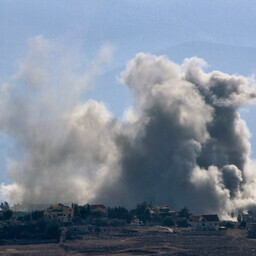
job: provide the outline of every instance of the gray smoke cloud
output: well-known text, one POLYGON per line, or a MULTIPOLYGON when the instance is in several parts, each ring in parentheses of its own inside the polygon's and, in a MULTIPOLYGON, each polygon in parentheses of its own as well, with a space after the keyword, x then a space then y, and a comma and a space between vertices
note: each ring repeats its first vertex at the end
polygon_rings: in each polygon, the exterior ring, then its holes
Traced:
POLYGON ((111 205, 121 205, 132 207, 137 203, 145 200, 158 204, 166 203, 176 210, 186 205, 194 212, 203 213, 216 212, 223 216, 232 211, 254 207, 255 203, 256 181, 254 170, 255 163, 250 158, 250 134, 245 122, 241 118, 238 112, 240 107, 256 103, 256 90, 254 82, 242 76, 225 74, 216 70, 206 74, 203 69, 207 62, 198 58, 185 59, 182 65, 175 64, 166 57, 140 53, 128 63, 126 69, 120 76, 120 81, 130 89, 134 99, 133 105, 127 110, 123 121, 117 119, 109 112, 104 104, 93 100, 83 103, 82 98, 85 91, 92 86, 93 78, 100 72, 102 65, 110 60, 112 50, 109 46, 102 49, 91 70, 79 76, 75 75, 69 62, 60 60, 54 55, 56 50, 48 41, 41 37, 37 37, 31 40, 28 56, 11 82, 3 86, 1 94, 0 127, 2 132, 12 137, 16 144, 16 154, 9 159, 8 172, 14 184, 0 186, 2 192, 10 201, 23 203, 34 202, 40 203, 59 202, 99 202, 111 205))

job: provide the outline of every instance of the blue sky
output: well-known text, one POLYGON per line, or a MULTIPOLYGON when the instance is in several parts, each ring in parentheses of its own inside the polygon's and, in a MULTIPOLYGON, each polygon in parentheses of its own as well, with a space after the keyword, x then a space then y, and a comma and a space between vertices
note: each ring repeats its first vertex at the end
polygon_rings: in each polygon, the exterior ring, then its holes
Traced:
MULTIPOLYGON (((0 85, 9 81, 12 75, 17 71, 19 63, 26 57, 29 39, 38 35, 42 35, 49 40, 59 42, 67 47, 68 51, 78 54, 85 68, 95 56, 102 45, 109 44, 113 46, 115 50, 112 62, 97 79, 95 83, 95 89, 85 96, 85 100, 91 98, 104 102, 113 114, 121 118, 124 110, 131 104, 132 100, 128 90, 118 82, 117 77, 124 68, 128 60, 132 59, 137 52, 145 52, 155 54, 164 54, 177 63, 181 63, 185 57, 197 56, 205 59, 210 66, 207 71, 216 69, 229 73, 233 73, 250 76, 256 72, 256 35, 255 31, 256 23, 256 2, 252 0, 216 0, 212 1, 204 0, 161 0, 155 1, 147 0, 114 0, 68 1, 44 0, 1 0, 0 5, 0 85)), ((2 135, 0 142, 0 183, 9 182, 5 167, 6 159, 13 146, 11 139, 2 135)), ((245 119, 252 134, 252 156, 256 159, 256 123, 255 118, 256 106, 240 110, 241 115, 245 119)))

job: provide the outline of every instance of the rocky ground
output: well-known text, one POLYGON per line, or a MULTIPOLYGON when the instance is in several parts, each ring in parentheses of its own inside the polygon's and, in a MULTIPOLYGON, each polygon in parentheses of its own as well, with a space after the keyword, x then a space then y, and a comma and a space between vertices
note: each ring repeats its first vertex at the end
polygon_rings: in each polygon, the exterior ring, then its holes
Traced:
POLYGON ((27 256, 33 255, 40 256, 52 256, 65 255, 69 256, 76 255, 119 255, 123 256, 134 255, 177 255, 182 256, 211 255, 215 255, 249 256, 256 255, 256 239, 248 239, 246 230, 232 229, 225 231, 209 231, 193 232, 186 229, 176 229, 174 234, 171 229, 158 226, 153 227, 141 226, 135 227, 127 226, 118 228, 103 228, 97 233, 83 235, 81 239, 70 240, 59 243, 26 245, 4 245, 0 246, 0 256, 7 255, 18 256, 22 255, 27 256))

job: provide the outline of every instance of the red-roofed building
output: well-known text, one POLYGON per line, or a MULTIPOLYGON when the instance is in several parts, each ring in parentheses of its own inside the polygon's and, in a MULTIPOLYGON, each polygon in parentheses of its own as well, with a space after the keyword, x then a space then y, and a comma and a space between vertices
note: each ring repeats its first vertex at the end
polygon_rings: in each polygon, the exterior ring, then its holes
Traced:
POLYGON ((219 226, 219 220, 218 215, 214 214, 210 215, 191 215, 189 218, 189 223, 192 227, 190 228, 193 230, 218 230, 219 226))

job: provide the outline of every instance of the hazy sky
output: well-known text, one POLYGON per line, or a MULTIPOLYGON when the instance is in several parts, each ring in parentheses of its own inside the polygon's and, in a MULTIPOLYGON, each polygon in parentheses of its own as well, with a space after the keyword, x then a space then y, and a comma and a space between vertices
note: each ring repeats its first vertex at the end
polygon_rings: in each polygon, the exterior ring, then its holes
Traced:
MULTIPOLYGON (((0 85, 10 81, 19 68, 19 63, 26 58, 28 50, 28 40, 36 36, 41 35, 48 40, 65 47, 66 54, 71 55, 73 59, 79 59, 78 70, 86 70, 94 59, 101 47, 106 45, 114 50, 111 62, 104 67, 95 81, 95 88, 84 96, 85 99, 93 99, 104 102, 116 117, 122 118, 124 110, 128 108, 132 100, 129 90, 118 82, 118 77, 125 68, 126 63, 139 52, 168 55, 169 59, 181 64, 186 57, 198 56, 208 62, 209 66, 206 71, 217 69, 230 74, 236 73, 246 76, 253 76, 256 70, 256 35, 255 31, 256 23, 256 2, 252 0, 216 0, 212 1, 204 0, 160 0, 156 1, 146 0, 107 0, 76 1, 36 0, 1 0, 0 5, 0 85)), ((2 135, 0 142, 0 183, 8 183, 9 181, 6 171, 6 163, 7 155, 14 154, 12 150, 15 145, 12 139, 2 135)), ((251 132, 252 156, 256 158, 256 123, 255 118, 256 106, 240 110, 241 115, 246 121, 251 132)))

